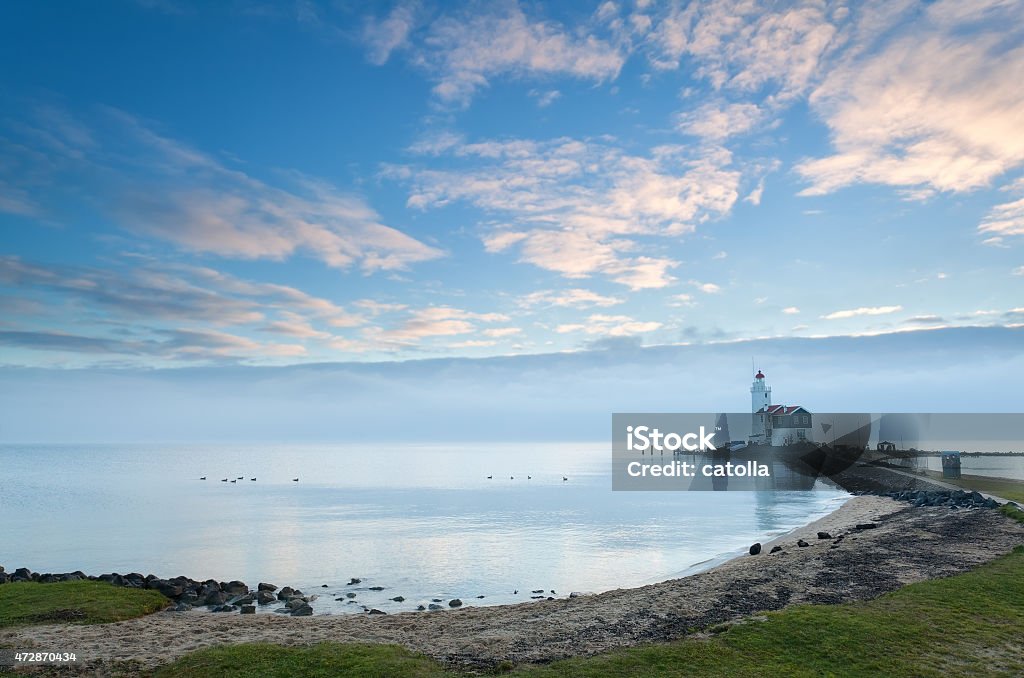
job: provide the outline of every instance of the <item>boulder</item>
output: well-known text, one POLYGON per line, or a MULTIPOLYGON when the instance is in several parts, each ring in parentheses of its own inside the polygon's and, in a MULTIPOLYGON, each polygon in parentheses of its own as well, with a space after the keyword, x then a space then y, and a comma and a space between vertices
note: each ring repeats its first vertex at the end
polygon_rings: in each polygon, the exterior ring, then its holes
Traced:
POLYGON ((416 609, 418 610, 416 611, 425 611, 426 609, 426 607, 422 605, 418 605, 416 609))
POLYGON ((313 613, 313 608, 307 603, 303 603, 301 606, 293 608, 291 611, 291 616, 311 616, 313 613))
POLYGON ((285 586, 277 592, 277 598, 280 600, 286 600, 293 595, 294 591, 291 587, 285 586))
POLYGON ((272 603, 277 599, 273 592, 269 590, 260 590, 257 595, 257 601, 260 605, 264 605, 272 603))
POLYGON ((175 585, 165 580, 160 579, 156 579, 149 582, 149 588, 156 590, 167 597, 172 599, 181 596, 183 592, 183 588, 179 585, 175 585))
POLYGON ((228 598, 224 592, 217 590, 219 591, 212 591, 205 597, 204 604, 209 606, 210 605, 219 606, 224 604, 228 598))
POLYGON ((776 553, 782 551, 782 547, 780 546, 774 546, 770 551, 770 553, 776 553))
POLYGON ((172 608, 171 607, 172 611, 179 612, 183 612, 192 610, 192 605, 182 602, 180 602, 172 608))
POLYGON ((354 592, 348 592, 347 594, 346 592, 346 597, 352 599, 350 598, 354 598, 358 595, 354 592))
POLYGON ((404 602, 405 598, 402 596, 397 596, 390 599, 393 601, 396 602, 404 602))
POLYGON ((832 537, 829 532, 820 531, 818 532, 817 533, 817 538, 820 539, 831 539, 832 537))
POLYGON ((454 599, 449 602, 449 606, 453 608, 461 607, 463 604, 461 600, 457 598, 455 599, 454 599))
POLYGON ((228 583, 221 588, 230 595, 245 594, 249 592, 248 586, 243 582, 235 580, 228 583))
POLYGON ((241 614, 255 614, 257 608, 253 605, 242 605, 241 608, 241 614))
POLYGON ((386 615, 387 613, 378 609, 374 608, 369 610, 368 614, 373 615, 386 615))
POLYGON ((383 591, 385 587, 379 586, 373 586, 368 588, 370 589, 368 590, 375 591, 383 591))
POLYGON ((797 543, 798 547, 808 547, 809 545, 807 542, 802 539, 799 539, 797 543))
POLYGON ((749 554, 753 556, 753 555, 757 555, 761 552, 762 548, 761 543, 755 543, 749 547, 749 554))
POLYGON ((351 586, 354 585, 361 583, 362 580, 358 578, 351 578, 347 585, 351 586))
POLYGON ((269 583, 264 583, 262 582, 258 584, 257 590, 260 591, 272 592, 276 591, 278 587, 274 585, 269 583))
POLYGON ((428 605, 428 609, 434 611, 438 610, 442 610, 443 608, 442 606, 435 603, 431 603, 428 605))

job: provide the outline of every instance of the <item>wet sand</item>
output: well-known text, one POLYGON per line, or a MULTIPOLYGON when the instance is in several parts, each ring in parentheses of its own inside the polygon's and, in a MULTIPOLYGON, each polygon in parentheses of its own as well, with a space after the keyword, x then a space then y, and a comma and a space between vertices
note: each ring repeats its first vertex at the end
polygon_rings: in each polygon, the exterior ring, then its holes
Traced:
POLYGON ((883 497, 860 495, 825 517, 763 546, 760 555, 738 557, 705 572, 652 585, 568 599, 544 600, 513 605, 382 615, 292 617, 277 615, 198 614, 163 612, 135 620, 103 625, 42 625, 0 631, 0 644, 54 651, 75 651, 81 659, 76 672, 102 675, 123 661, 150 668, 199 648, 256 641, 298 646, 322 641, 396 643, 458 667, 489 667, 501 662, 546 662, 566 657, 592 654, 639 643, 676 639, 703 628, 796 603, 834 603, 870 599, 909 583, 956 574, 998 557, 1024 541, 1024 527, 994 510, 933 508, 917 508, 883 497), (858 530, 856 524, 875 522, 878 528, 858 530), (833 539, 818 539, 817 531, 829 532, 833 539), (783 548, 779 553, 768 553, 775 544, 783 548), (799 538, 810 544, 803 548, 796 546, 799 538))

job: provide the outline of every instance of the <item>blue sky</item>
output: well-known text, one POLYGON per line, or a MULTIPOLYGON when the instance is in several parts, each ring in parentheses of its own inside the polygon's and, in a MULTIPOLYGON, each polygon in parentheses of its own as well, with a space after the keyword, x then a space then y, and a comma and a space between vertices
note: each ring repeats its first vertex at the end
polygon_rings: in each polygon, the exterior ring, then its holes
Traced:
POLYGON ((961 327, 1020 328, 1024 315, 1024 5, 1016 0, 841 2, 370 3, 126 1, 103 3, 6 3, 0 11, 0 351, 0 364, 12 368, 156 368, 494 357, 631 347, 948 332, 961 327))

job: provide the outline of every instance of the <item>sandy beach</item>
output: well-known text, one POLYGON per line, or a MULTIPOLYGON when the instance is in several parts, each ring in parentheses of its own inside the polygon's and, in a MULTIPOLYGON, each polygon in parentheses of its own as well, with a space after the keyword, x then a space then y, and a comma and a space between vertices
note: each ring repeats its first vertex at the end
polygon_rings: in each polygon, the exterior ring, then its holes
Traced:
POLYGON ((824 518, 766 544, 757 556, 741 556, 699 574, 638 588, 614 590, 595 595, 511 605, 389 615, 292 617, 275 615, 248 616, 163 612, 124 622, 94 626, 44 625, 0 631, 0 643, 56 651, 75 651, 80 658, 78 672, 101 675, 123 661, 153 667, 205 646, 253 642, 301 645, 325 641, 397 643, 451 665, 484 668, 502 661, 544 662, 652 641, 675 639, 713 625, 797 603, 833 603, 869 599, 912 582, 957 574, 1008 552, 1024 541, 1024 527, 993 510, 951 510, 947 508, 918 508, 880 496, 858 496, 824 518), (876 523, 875 529, 856 529, 863 523, 876 523), (818 531, 830 533, 831 539, 818 539, 818 531))

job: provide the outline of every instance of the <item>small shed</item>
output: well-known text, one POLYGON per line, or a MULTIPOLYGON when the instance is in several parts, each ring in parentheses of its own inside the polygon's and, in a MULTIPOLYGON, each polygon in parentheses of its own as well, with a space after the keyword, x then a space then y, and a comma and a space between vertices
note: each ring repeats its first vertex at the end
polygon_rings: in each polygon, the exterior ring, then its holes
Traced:
POLYGON ((941 454, 941 461, 943 473, 943 477, 948 478, 961 478, 961 459, 960 452, 956 451, 943 451, 941 454))

